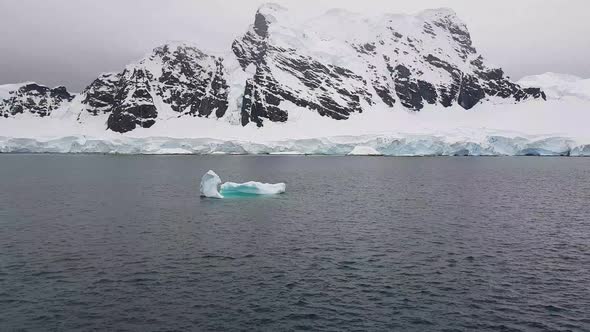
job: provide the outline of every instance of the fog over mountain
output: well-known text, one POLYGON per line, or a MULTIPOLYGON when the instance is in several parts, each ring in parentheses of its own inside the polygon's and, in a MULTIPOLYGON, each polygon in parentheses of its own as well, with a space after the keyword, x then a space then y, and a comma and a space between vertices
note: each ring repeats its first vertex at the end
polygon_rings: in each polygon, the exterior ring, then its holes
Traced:
MULTIPOLYGON (((119 71, 127 64, 140 58, 156 46, 171 40, 184 40, 197 44, 202 49, 211 52, 227 52, 227 46, 238 36, 243 34, 263 0, 220 0, 216 1, 186 0, 158 1, 154 0, 130 1, 103 0, 99 2, 83 0, 75 1, 67 0, 38 1, 34 0, 1 0, 0 5, 0 27, 4 33, 0 35, 0 84, 33 81, 52 86, 64 84, 72 91, 80 91, 102 72, 119 71)), ((410 2, 331 0, 275 0, 296 13, 298 17, 307 18, 320 15, 329 9, 337 7, 369 15, 384 13, 414 13, 427 8, 450 7, 466 22, 479 51, 492 63, 503 67, 507 74, 517 79, 523 76, 551 71, 573 74, 584 77, 590 77, 590 45, 587 41, 590 30, 590 22, 586 18, 590 4, 583 0, 530 0, 485 2, 466 0, 419 0, 410 2)))

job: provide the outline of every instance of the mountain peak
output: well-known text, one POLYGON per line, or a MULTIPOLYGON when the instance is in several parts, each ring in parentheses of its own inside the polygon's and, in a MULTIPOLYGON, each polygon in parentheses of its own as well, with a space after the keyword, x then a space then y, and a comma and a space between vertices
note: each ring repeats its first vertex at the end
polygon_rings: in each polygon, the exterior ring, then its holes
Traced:
POLYGON ((454 10, 450 8, 446 7, 440 7, 442 8, 437 8, 424 10, 419 13, 419 15, 423 17, 440 18, 458 18, 458 16, 454 10))
POLYGON ((358 16, 359 14, 350 11, 342 8, 334 8, 325 12, 323 16, 337 16, 341 17, 358 16))
POLYGON ((260 36, 260 37, 265 38, 268 36, 268 30, 271 24, 278 22, 283 17, 285 17, 285 15, 288 10, 280 5, 273 3, 267 3, 260 6, 258 10, 255 17, 255 22, 253 26, 254 32, 260 36))
POLYGON ((449 8, 437 8, 439 9, 434 9, 422 11, 418 16, 427 21, 432 21, 436 25, 441 27, 445 26, 451 33, 458 34, 469 34, 467 26, 463 20, 457 15, 455 11, 449 8))
POLYGON ((258 8, 257 13, 259 13, 266 16, 272 16, 275 14, 279 14, 288 11, 288 9, 287 8, 275 3, 266 3, 264 4, 263 4, 258 8))
POLYGON ((177 53, 186 54, 190 54, 195 57, 200 58, 206 57, 206 55, 196 44, 188 42, 176 41, 170 41, 165 44, 160 46, 153 49, 149 56, 151 59, 154 56, 164 59, 165 58, 169 58, 171 54, 177 53))

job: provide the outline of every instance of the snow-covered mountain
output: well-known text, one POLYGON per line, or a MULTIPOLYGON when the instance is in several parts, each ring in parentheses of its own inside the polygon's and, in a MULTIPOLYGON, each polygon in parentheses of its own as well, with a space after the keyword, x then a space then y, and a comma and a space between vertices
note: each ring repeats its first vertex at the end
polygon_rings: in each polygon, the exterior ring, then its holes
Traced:
POLYGON ((489 67, 473 46, 469 31, 463 22, 450 9, 428 10, 415 16, 397 15, 386 15, 376 18, 368 18, 341 10, 333 10, 320 17, 302 24, 294 23, 286 9, 276 5, 262 6, 256 15, 255 23, 245 35, 234 42, 232 48, 242 68, 246 71, 250 66, 256 74, 247 81, 242 108, 242 121, 244 125, 251 121, 262 127, 264 120, 283 121, 288 120, 288 113, 281 105, 288 103, 314 110, 323 115, 339 120, 348 118, 351 113, 369 111, 376 103, 394 107, 398 104, 410 110, 420 111, 427 103, 447 107, 457 104, 467 110, 490 97, 499 97, 513 101, 545 97, 540 89, 530 88, 524 89, 505 78, 502 69, 489 67))
POLYGON ((288 10, 270 3, 259 9, 249 30, 234 41, 229 52, 221 56, 206 54, 196 46, 185 43, 172 43, 159 47, 138 62, 129 65, 121 72, 101 75, 75 98, 62 87, 51 89, 34 84, 3 86, 0 98, 0 114, 7 118, 24 112, 46 117, 61 109, 81 123, 94 122, 93 118, 102 119, 105 130, 123 133, 178 118, 220 118, 231 124, 262 127, 271 122, 287 122, 302 109, 334 120, 346 120, 353 114, 369 112, 376 108, 384 108, 419 111, 427 105, 450 107, 455 104, 467 110, 480 103, 512 103, 545 98, 543 91, 536 87, 522 87, 506 78, 502 70, 488 65, 474 47, 468 29, 451 9, 430 10, 414 15, 385 15, 375 18, 366 17, 340 10, 332 10, 317 18, 302 23, 295 21, 288 10))
POLYGON ((228 96, 227 73, 223 64, 223 59, 205 54, 195 47, 185 44, 169 44, 157 48, 148 56, 136 63, 128 66, 120 73, 103 74, 82 92, 81 97, 82 112, 86 112, 91 115, 108 114, 107 129, 118 132, 128 132, 138 127, 149 128, 159 119, 184 116, 223 117, 228 107, 228 96))
POLYGON ((63 86, 57 87, 53 89, 33 83, 0 85, 0 118, 6 118, 25 113, 36 115, 40 117, 44 117, 49 115, 54 111, 61 108, 67 107, 74 98, 74 95, 70 94, 63 86))

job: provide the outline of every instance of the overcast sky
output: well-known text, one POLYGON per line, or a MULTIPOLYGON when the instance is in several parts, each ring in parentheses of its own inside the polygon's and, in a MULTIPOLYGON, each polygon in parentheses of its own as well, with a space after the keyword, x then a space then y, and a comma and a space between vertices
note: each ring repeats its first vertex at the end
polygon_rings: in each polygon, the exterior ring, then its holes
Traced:
MULTIPOLYGON (((232 40, 247 30, 259 5, 268 1, 258 0, 0 0, 0 84, 31 81, 49 85, 65 85, 73 91, 79 91, 102 72, 119 71, 127 64, 141 57, 154 47, 171 40, 185 40, 197 43, 203 50, 222 52, 229 50, 232 40)), ((469 27, 476 47, 491 63, 501 66, 514 78, 550 71, 568 73, 590 78, 590 0, 496 0, 492 1, 464 0, 274 0, 302 17, 309 17, 321 14, 330 8, 342 8, 370 15, 382 13, 414 13, 427 8, 448 7, 454 9, 469 27)))

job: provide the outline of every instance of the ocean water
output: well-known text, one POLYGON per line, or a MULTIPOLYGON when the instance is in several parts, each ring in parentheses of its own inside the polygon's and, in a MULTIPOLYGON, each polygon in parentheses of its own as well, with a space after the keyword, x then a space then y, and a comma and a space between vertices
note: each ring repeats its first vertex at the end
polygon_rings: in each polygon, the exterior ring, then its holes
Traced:
POLYGON ((254 156, 114 156, 92 155, 0 155, 0 330, 257 331, 590 331, 590 158, 417 158, 254 156), (226 181, 287 182, 287 194, 270 197, 239 197, 222 200, 201 199, 198 192, 200 176, 212 168, 226 181))

